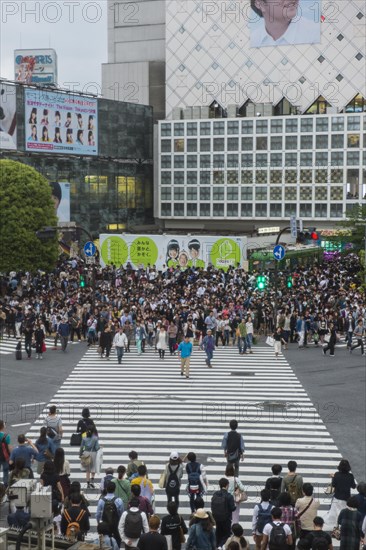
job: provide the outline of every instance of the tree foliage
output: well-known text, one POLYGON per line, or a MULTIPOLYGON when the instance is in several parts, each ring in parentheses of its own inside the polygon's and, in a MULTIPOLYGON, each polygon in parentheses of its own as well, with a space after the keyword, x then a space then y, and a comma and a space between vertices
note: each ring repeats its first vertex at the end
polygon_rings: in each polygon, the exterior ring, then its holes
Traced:
POLYGON ((1 242, 0 271, 5 272, 12 270, 23 270, 32 271, 38 269, 48 270, 54 267, 58 254, 57 238, 42 243, 36 236, 36 232, 43 227, 57 225, 57 219, 54 206, 51 196, 51 189, 46 179, 34 169, 24 164, 10 160, 0 160, 0 218, 1 242))
POLYGON ((339 223, 342 227, 347 228, 352 231, 352 241, 357 247, 364 246, 365 230, 364 224, 366 223, 366 205, 356 204, 347 214, 347 219, 339 223))

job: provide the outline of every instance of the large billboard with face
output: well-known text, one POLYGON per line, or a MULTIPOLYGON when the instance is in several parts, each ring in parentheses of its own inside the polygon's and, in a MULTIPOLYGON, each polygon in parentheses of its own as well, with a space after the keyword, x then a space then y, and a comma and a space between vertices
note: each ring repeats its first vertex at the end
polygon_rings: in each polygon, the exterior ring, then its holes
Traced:
POLYGON ((70 182, 50 182, 52 197, 55 207, 55 212, 57 216, 59 222, 70 222, 70 182))
POLYGON ((98 104, 96 98, 57 92, 50 90, 29 89, 25 89, 25 145, 26 151, 35 152, 48 152, 75 155, 81 155, 96 156, 98 152, 98 104))
POLYGON ((18 50, 20 49, 14 51, 14 63, 15 81, 25 84, 57 84, 57 55, 54 49, 32 49, 18 50))
POLYGON ((1 82, 0 85, 0 149, 16 150, 17 146, 17 131, 16 108, 16 86, 1 82))
POLYGON ((246 258, 246 251, 247 241, 246 237, 223 237, 211 236, 156 235, 100 234, 100 258, 103 266, 113 264, 118 266, 130 263, 134 269, 155 265, 158 270, 171 269, 186 269, 191 267, 206 268, 210 265, 224 270, 241 265, 246 258))

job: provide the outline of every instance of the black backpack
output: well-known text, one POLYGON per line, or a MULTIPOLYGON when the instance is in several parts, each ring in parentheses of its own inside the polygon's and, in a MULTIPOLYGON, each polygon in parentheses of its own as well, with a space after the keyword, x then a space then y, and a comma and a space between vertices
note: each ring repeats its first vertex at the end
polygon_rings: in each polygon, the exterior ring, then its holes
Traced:
POLYGON ((200 479, 201 471, 199 463, 190 463, 186 465, 186 469, 188 476, 188 489, 189 493, 194 494, 200 493, 202 489, 200 479))
POLYGON ((168 468, 169 472, 169 475, 166 484, 166 491, 167 495, 172 496, 176 496, 179 494, 180 490, 180 486, 177 474, 178 468, 179 470, 179 466, 178 464, 174 471, 169 464, 168 468))
POLYGON ((113 497, 115 498, 109 499, 103 498, 104 503, 104 507, 102 517, 102 521, 107 523, 111 531, 114 531, 118 526, 119 520, 119 516, 117 508, 115 501, 117 497, 113 497))
POLYGON ((211 501, 211 508, 212 514, 216 522, 225 522, 228 518, 228 511, 226 493, 224 495, 222 491, 218 491, 213 494, 211 501))
POLYGON ((287 550, 288 546, 287 545, 287 536, 284 527, 284 523, 276 524, 271 521, 272 529, 269 538, 269 550, 287 550))
POLYGON ((141 512, 139 511, 134 512, 129 509, 125 518, 124 530, 125 536, 131 539, 138 539, 140 538, 143 527, 141 512))

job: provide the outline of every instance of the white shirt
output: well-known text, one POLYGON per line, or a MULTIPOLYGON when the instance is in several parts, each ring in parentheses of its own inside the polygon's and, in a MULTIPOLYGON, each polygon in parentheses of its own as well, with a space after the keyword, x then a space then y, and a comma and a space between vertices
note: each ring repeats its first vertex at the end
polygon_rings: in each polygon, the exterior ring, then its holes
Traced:
POLYGON ((128 346, 128 341, 127 337, 125 333, 121 333, 117 332, 114 337, 113 342, 113 346, 118 347, 123 347, 128 346))
MULTIPOLYGON (((270 534, 271 532, 273 527, 271 523, 267 523, 264 528, 263 531, 263 535, 267 535, 268 536, 268 540, 269 542, 270 534)), ((291 528, 286 524, 283 524, 283 527, 287 537, 292 534, 291 528)), ((281 523, 281 521, 277 521, 277 520, 272 522, 276 525, 280 525, 281 523)), ((267 543, 267 550, 269 549, 269 545, 267 543)))
POLYGON ((262 16, 258 25, 251 33, 250 47, 256 47, 285 45, 320 43, 320 22, 315 22, 301 16, 296 22, 291 22, 286 31, 281 37, 275 40, 268 34, 265 25, 265 21, 262 16))
MULTIPOLYGON (((124 532, 125 526, 125 522, 128 511, 124 511, 120 519, 119 523, 118 528, 122 541, 126 544, 130 546, 136 546, 139 539, 130 539, 126 536, 124 532)), ((149 528, 147 518, 145 512, 140 512, 142 518, 143 532, 145 533, 149 532, 149 528)), ((137 512, 138 508, 133 507, 128 510, 133 512, 137 512)))

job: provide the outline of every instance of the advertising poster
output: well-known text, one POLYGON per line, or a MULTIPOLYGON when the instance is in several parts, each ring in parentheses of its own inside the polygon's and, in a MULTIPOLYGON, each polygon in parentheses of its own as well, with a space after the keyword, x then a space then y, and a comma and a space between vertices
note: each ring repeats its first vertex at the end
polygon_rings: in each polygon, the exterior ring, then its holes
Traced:
POLYGON ((149 264, 156 265, 158 270, 169 268, 178 269, 186 269, 190 267, 205 268, 210 264, 225 271, 232 266, 241 265, 246 258, 246 251, 247 241, 246 237, 189 236, 175 235, 146 235, 142 236, 122 234, 100 234, 100 257, 102 266, 112 264, 119 266, 130 262, 134 268, 145 267, 149 264))
POLYGON ((18 50, 20 49, 14 51, 14 65, 15 81, 25 84, 57 84, 57 55, 54 49, 32 49, 18 50))
POLYGON ((52 194, 52 198, 54 202, 56 214, 59 222, 70 222, 70 182, 50 182, 50 185, 52 194))
POLYGON ((17 132, 16 109, 16 87, 5 83, 1 83, 0 94, 0 149, 15 150, 17 149, 17 132))
POLYGON ((47 90, 25 89, 25 96, 25 150, 32 152, 48 152, 75 155, 81 155, 96 156, 98 151, 97 137, 98 133, 98 106, 96 98, 67 94, 47 90))
POLYGON ((321 0, 251 0, 251 5, 252 13, 249 20, 250 36, 250 46, 256 48, 271 46, 307 44, 320 43, 321 25, 321 0))

